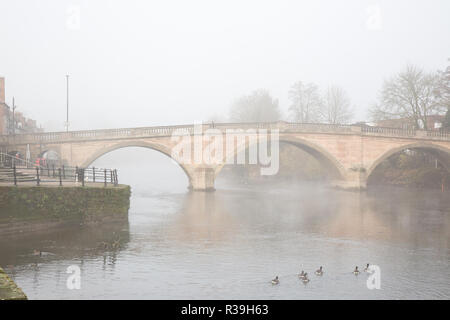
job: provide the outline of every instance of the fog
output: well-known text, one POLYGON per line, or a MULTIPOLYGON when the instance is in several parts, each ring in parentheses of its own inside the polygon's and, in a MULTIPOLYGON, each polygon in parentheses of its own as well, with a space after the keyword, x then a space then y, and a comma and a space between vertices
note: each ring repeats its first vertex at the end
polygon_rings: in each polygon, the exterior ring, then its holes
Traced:
POLYGON ((108 153, 100 157, 90 165, 100 168, 117 168, 119 181, 121 183, 131 185, 132 189, 133 195, 144 196, 148 197, 156 194, 167 193, 186 193, 189 185, 188 178, 184 171, 177 163, 167 156, 162 153, 151 149, 139 147, 126 147, 108 153))
POLYGON ((269 1, 167 1, 161 2, 137 1, 0 1, 0 76, 6 77, 6 96, 8 104, 15 97, 19 111, 36 120, 48 131, 63 130, 66 113, 66 74, 70 74, 70 130, 179 124, 205 120, 216 114, 226 116, 231 102, 237 97, 259 88, 266 88, 279 101, 283 114, 287 115, 289 86, 299 80, 316 83, 322 87, 334 84, 341 86, 347 91, 356 110, 356 120, 367 119, 366 110, 375 100, 383 79, 398 71, 408 63, 414 63, 430 70, 444 69, 450 50, 450 3, 446 1, 269 1))

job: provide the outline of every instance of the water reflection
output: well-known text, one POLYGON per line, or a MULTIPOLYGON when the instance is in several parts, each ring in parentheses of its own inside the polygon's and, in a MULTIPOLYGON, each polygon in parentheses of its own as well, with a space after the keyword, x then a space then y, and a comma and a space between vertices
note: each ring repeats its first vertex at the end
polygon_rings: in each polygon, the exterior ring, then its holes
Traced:
POLYGON ((78 258, 81 264, 84 260, 101 256, 105 258, 105 263, 112 264, 116 260, 116 256, 121 250, 125 250, 127 244, 130 240, 129 227, 128 221, 116 221, 104 224, 100 224, 92 226, 75 226, 44 232, 34 232, 27 235, 9 235, 1 238, 0 245, 0 264, 6 266, 13 272, 19 267, 27 264, 31 265, 34 270, 39 271, 39 265, 50 263, 55 260, 70 259, 78 258))
POLYGON ((236 222, 224 204, 222 199, 219 194, 208 192, 188 192, 182 201, 182 205, 177 214, 170 232, 172 237, 178 241, 183 242, 189 241, 194 242, 201 241, 199 242, 207 243, 223 241, 232 236, 236 229, 236 222))
POLYGON ((228 186, 223 184, 216 193, 186 192, 173 193, 133 192, 128 222, 92 227, 77 227, 56 232, 0 241, 0 262, 31 298, 95 299, 100 298, 241 298, 245 299, 258 298, 277 299, 340 298, 450 298, 449 246, 450 216, 450 196, 436 192, 408 191, 398 189, 374 190, 361 194, 327 189, 317 185, 289 185, 272 183, 267 185, 228 186), (379 265, 382 271, 382 290, 368 290, 365 285, 366 275, 355 277, 351 272, 356 265, 363 267, 367 262, 379 265), (78 264, 82 270, 82 290, 76 292, 67 290, 65 269, 71 264, 78 264), (312 274, 311 280, 306 286, 299 282, 297 274, 302 268, 312 274), (320 279, 312 275, 321 264, 326 272, 320 279), (281 284, 273 288, 269 281, 276 275, 280 276, 281 284), (43 250, 44 256, 33 255, 34 249, 43 250))

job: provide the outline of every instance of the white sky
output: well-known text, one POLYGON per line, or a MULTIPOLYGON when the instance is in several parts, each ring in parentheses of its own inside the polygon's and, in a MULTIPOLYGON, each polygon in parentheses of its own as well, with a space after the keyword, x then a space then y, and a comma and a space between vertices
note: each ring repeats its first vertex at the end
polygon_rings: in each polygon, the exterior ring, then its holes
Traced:
POLYGON ((259 88, 266 88, 279 100, 283 112, 287 115, 289 87, 298 80, 315 82, 324 88, 334 83, 347 90, 357 111, 357 121, 365 118, 367 109, 375 100, 383 79, 402 69, 409 62, 431 70, 444 69, 450 56, 450 0, 413 1, 366 1, 362 0, 298 1, 136 1, 0 0, 0 76, 6 77, 6 95, 8 104, 15 97, 19 110, 40 123, 48 130, 63 130, 65 118, 65 75, 70 73, 70 110, 71 130, 83 129, 180 124, 209 119, 213 114, 226 114, 230 103, 237 97, 259 88))

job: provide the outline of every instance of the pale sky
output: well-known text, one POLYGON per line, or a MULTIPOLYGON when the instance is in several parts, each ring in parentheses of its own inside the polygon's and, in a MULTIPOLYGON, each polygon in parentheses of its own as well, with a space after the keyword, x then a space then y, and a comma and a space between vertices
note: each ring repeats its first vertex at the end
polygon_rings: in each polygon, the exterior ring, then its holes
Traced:
POLYGON ((14 95, 18 109, 51 131, 63 130, 66 113, 65 74, 70 74, 70 130, 180 124, 209 119, 214 114, 225 114, 235 98, 259 88, 265 88, 280 101, 280 107, 286 116, 289 105, 288 88, 298 80, 317 83, 324 89, 329 85, 340 85, 347 91, 357 111, 357 120, 365 120, 367 108, 375 101, 383 80, 402 69, 409 62, 431 70, 445 69, 450 57, 450 0, 397 1, 334 0, 326 1, 195 1, 124 1, 0 0, 0 76, 6 77, 6 98, 9 105, 14 95))

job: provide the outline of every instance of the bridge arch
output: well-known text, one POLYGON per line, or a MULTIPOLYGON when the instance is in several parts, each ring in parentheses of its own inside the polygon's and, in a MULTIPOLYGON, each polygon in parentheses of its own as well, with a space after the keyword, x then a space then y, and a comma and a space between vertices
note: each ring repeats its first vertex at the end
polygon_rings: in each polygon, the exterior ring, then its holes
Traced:
POLYGON ((376 159, 366 171, 366 175, 367 181, 374 171, 383 161, 400 152, 410 149, 414 150, 414 149, 423 151, 436 157, 443 167, 450 172, 450 149, 443 147, 439 145, 425 142, 421 142, 417 143, 407 144, 389 150, 385 152, 376 159))
POLYGON ((157 143, 153 142, 135 141, 125 141, 106 146, 97 150, 85 160, 81 165, 81 167, 87 167, 100 157, 110 152, 120 149, 130 147, 141 147, 151 149, 159 152, 165 155, 177 163, 188 177, 189 185, 190 186, 192 185, 193 173, 184 165, 175 160, 171 155, 171 149, 164 145, 157 143))
MULTIPOLYGON (((299 148, 313 156, 321 165, 323 167, 329 172, 330 176, 333 180, 344 180, 346 175, 346 171, 344 166, 329 152, 325 149, 317 144, 309 141, 305 139, 293 136, 280 135, 279 140, 280 143, 285 143, 299 148)), ((246 141, 245 146, 243 144, 240 148, 236 148, 233 154, 233 158, 234 157, 241 152, 247 152, 250 146, 246 141)), ((217 177, 221 170, 226 165, 225 161, 226 157, 225 156, 223 163, 215 168, 215 176, 217 177)), ((257 142, 253 142, 256 144, 257 142)))
POLYGON ((45 149, 44 151, 40 152, 38 157, 40 158, 44 158, 47 162, 48 163, 58 163, 61 159, 59 152, 53 149, 45 149))

